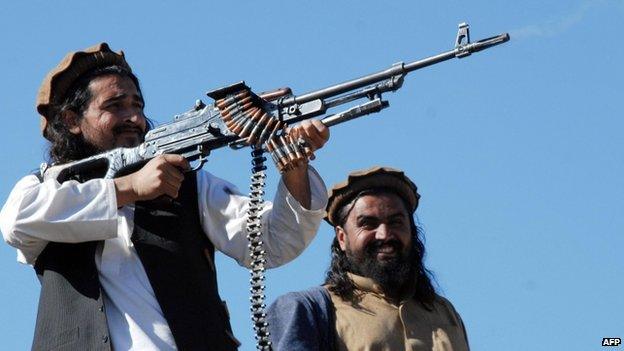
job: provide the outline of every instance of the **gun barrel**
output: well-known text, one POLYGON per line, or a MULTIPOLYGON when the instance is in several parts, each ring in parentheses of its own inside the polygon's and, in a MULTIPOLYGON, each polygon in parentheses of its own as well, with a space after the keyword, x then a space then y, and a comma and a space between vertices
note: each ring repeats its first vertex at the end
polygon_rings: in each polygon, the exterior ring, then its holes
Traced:
POLYGON ((451 59, 456 57, 456 49, 450 50, 437 55, 409 63, 404 65, 405 73, 410 72, 435 64, 451 59))
POLYGON ((460 58, 468 55, 473 52, 477 52, 505 42, 510 39, 509 34, 505 33, 488 38, 472 43, 468 43, 457 47, 451 50, 423 59, 406 64, 401 62, 394 65, 387 69, 368 75, 338 84, 318 90, 310 92, 297 96, 292 96, 279 102, 279 107, 285 107, 296 104, 302 104, 311 101, 336 96, 352 90, 364 87, 398 75, 404 75, 412 71, 416 70, 454 58, 460 58))
POLYGON ((504 43, 510 40, 510 37, 508 33, 504 33, 502 34, 481 40, 468 45, 472 46, 471 51, 476 52, 504 43))
POLYGON ((289 106, 295 104, 301 104, 321 98, 326 98, 334 96, 378 82, 396 75, 406 73, 402 65, 397 65, 388 69, 352 80, 321 89, 297 96, 293 96, 283 100, 280 104, 280 106, 289 106))

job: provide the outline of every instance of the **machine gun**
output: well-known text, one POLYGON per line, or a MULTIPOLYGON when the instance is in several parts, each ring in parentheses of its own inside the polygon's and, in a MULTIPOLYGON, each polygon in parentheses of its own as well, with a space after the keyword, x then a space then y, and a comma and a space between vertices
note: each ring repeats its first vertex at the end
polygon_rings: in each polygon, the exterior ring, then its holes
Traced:
POLYGON ((226 146, 237 149, 250 145, 260 146, 284 126, 325 114, 332 108, 363 98, 368 101, 326 117, 321 121, 329 127, 355 118, 380 111, 389 106, 388 101, 383 100, 382 93, 393 92, 401 88, 405 76, 410 72, 454 58, 463 58, 477 52, 508 41, 510 36, 506 33, 470 43, 469 26, 465 23, 460 23, 454 49, 410 63, 399 62, 387 69, 355 79, 297 96, 292 95, 289 89, 283 89, 273 93, 257 96, 242 82, 208 92, 207 95, 218 102, 208 106, 198 99, 194 108, 174 117, 173 121, 162 125, 149 131, 141 145, 133 148, 118 148, 81 160, 49 167, 42 163, 41 172, 44 179, 56 179, 60 182, 71 179, 84 180, 95 178, 114 178, 135 171, 151 159, 161 154, 180 154, 191 162, 197 161, 192 170, 201 168, 212 150, 226 146), (246 91, 250 96, 243 96, 246 91), (263 113, 257 114, 259 108, 263 113))
POLYGON ((270 350, 269 332, 265 318, 264 253, 261 228, 262 197, 265 177, 264 150, 270 151, 280 171, 288 169, 289 163, 302 157, 300 149, 288 135, 284 127, 293 123, 326 114, 331 108, 362 99, 367 101, 337 113, 325 117, 322 121, 328 127, 362 116, 378 112, 390 105, 381 95, 386 92, 393 92, 400 88, 406 75, 410 72, 453 58, 462 58, 507 41, 511 38, 505 33, 471 43, 468 24, 462 22, 459 26, 454 49, 411 63, 400 62, 385 70, 298 96, 293 96, 289 88, 270 93, 257 95, 243 82, 212 91, 206 94, 215 100, 215 105, 207 105, 198 99, 193 109, 176 116, 172 122, 160 126, 147 132, 143 143, 133 148, 119 148, 78 161, 49 167, 44 163, 40 169, 43 179, 55 179, 60 182, 72 179, 83 181, 94 178, 114 178, 131 172, 141 167, 151 159, 162 154, 179 154, 191 162, 196 162, 192 170, 201 168, 212 150, 227 146, 237 149, 251 145, 253 170, 251 181, 250 205, 247 214, 247 236, 251 258, 250 283, 252 321, 255 329, 258 350, 270 350))

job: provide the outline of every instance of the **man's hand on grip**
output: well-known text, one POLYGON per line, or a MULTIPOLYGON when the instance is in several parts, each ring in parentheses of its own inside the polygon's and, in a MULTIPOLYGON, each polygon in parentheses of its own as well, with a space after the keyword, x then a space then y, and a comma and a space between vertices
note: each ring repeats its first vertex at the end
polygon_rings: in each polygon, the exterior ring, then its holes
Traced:
POLYGON ((184 179, 183 170, 191 168, 188 161, 180 155, 172 154, 164 154, 156 157, 150 161, 138 171, 129 175, 114 179, 116 189, 118 208, 137 201, 151 200, 163 195, 173 198, 177 198, 179 190, 184 179))

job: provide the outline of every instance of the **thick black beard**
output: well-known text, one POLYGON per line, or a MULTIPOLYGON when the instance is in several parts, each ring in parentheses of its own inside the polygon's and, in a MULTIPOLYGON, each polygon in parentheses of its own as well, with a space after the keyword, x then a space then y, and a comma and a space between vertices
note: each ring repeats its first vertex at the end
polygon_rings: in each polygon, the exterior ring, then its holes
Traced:
MULTIPOLYGON (((411 249, 406 253, 402 252, 397 256, 379 262, 376 257, 378 247, 384 243, 380 241, 373 241, 366 246, 365 250, 364 257, 359 258, 355 256, 351 250, 347 248, 346 254, 349 267, 349 271, 355 274, 372 279, 387 293, 395 295, 401 292, 405 287, 414 282, 415 276, 414 268, 412 263, 413 259, 413 254, 411 249)), ((402 245, 397 241, 391 241, 384 244, 391 244, 398 250, 402 250, 402 245)))

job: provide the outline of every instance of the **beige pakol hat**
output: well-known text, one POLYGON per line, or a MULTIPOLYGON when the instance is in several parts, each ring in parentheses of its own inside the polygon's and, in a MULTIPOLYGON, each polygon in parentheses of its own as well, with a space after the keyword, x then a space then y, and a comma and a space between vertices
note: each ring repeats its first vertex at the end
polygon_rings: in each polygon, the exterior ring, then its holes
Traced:
POLYGON ((115 65, 120 66, 131 72, 131 68, 126 61, 123 51, 113 52, 109 47, 107 43, 100 43, 81 51, 71 52, 66 55, 56 67, 49 72, 43 81, 39 89, 36 100, 36 108, 41 116, 40 128, 45 138, 45 128, 49 119, 52 118, 50 107, 62 102, 71 86, 75 82, 84 74, 92 70, 97 68, 115 65))
POLYGON ((366 189, 383 188, 392 190, 404 200, 412 213, 416 210, 420 197, 417 191, 416 185, 400 170, 388 167, 375 166, 371 168, 363 170, 355 171, 349 174, 346 180, 335 185, 330 189, 328 199, 326 220, 333 226, 338 225, 338 214, 340 210, 344 205, 349 203, 357 194, 366 189))

